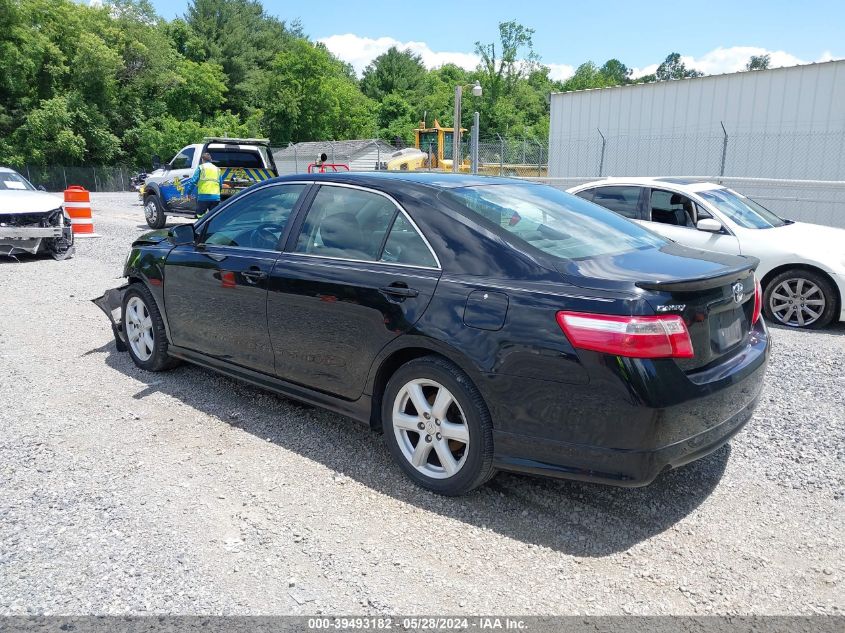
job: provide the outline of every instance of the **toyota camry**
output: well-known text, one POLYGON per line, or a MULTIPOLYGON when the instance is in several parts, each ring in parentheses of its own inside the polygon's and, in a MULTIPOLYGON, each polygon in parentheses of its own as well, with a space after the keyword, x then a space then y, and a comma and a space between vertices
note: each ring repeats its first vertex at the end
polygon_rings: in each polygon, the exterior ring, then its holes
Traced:
POLYGON ((163 371, 184 360, 276 392, 341 413, 383 433, 390 453, 407 476, 423 487, 447 495, 460 495, 486 482, 500 469, 630 486, 647 484, 661 473, 711 453, 737 434, 753 413, 762 385, 769 349, 755 259, 685 248, 597 205, 548 186, 508 179, 421 173, 346 173, 280 177, 245 190, 196 223, 150 232, 134 242, 123 272, 128 282, 95 300, 111 319, 117 343, 145 371, 163 371))

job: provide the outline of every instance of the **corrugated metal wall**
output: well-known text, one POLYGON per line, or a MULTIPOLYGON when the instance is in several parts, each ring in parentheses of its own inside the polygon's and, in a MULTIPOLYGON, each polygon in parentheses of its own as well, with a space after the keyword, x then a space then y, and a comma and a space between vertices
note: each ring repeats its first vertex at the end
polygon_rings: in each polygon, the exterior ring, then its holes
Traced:
POLYGON ((697 176, 709 178, 767 179, 746 192, 782 216, 836 226, 845 226, 845 76, 845 60, 793 67, 585 91, 552 94, 548 170, 550 178, 589 180, 604 176, 697 176), (818 181, 836 181, 829 185, 818 181))
POLYGON ((560 177, 592 175, 602 161, 601 148, 604 143, 602 175, 717 175, 723 166, 725 176, 845 180, 845 156, 841 141, 845 132, 845 60, 800 66, 612 88, 552 94, 548 175, 560 177), (722 163, 724 125, 728 140, 724 167, 722 163), (591 173, 574 173, 588 169, 591 173))

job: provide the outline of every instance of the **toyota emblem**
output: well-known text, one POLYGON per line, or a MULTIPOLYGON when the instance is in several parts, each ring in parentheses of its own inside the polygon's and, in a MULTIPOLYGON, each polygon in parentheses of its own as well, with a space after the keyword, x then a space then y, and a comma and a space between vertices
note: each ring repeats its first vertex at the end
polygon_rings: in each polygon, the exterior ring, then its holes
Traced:
POLYGON ((732 287, 733 296, 736 303, 741 303, 744 297, 744 287, 742 282, 736 282, 732 287))

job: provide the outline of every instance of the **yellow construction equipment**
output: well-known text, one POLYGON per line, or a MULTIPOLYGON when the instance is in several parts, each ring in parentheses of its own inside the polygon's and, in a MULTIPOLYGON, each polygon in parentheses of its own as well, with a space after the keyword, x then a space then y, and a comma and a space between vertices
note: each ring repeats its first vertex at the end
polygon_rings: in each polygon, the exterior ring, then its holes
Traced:
MULTIPOLYGON (((399 150, 390 155, 381 165, 382 169, 394 171, 452 171, 452 162, 454 127, 442 127, 436 118, 432 127, 427 127, 424 121, 420 122, 419 127, 414 130, 414 147, 399 150)), ((546 165, 505 163, 497 155, 493 161, 480 161, 478 173, 486 175, 525 176, 541 177, 547 175, 546 165)), ((471 173, 471 164, 467 158, 458 166, 461 173, 471 173)), ((461 128, 462 138, 467 131, 465 128, 461 128)))

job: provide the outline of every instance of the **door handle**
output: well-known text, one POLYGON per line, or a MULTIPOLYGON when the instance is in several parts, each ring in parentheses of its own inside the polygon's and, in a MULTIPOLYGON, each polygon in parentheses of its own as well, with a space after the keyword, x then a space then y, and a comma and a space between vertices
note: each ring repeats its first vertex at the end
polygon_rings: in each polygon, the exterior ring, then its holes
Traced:
POLYGON ((391 285, 389 286, 380 288, 380 291, 385 294, 403 298, 413 298, 419 296, 419 291, 404 285, 391 285))
POLYGON ((269 277, 267 273, 253 266, 247 270, 242 272, 242 275, 249 284, 254 284, 269 277))

